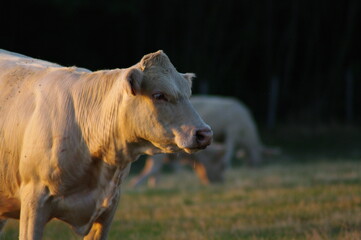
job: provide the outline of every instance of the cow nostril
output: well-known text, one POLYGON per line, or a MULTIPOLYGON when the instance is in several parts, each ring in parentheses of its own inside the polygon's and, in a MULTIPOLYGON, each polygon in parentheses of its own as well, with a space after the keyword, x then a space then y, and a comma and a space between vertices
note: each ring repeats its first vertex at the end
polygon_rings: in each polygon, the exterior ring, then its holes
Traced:
POLYGON ((197 131, 196 136, 197 140, 201 141, 204 140, 205 137, 202 133, 198 132, 197 131))
POLYGON ((204 147, 210 144, 212 139, 213 134, 211 130, 208 128, 204 129, 201 129, 196 131, 196 135, 195 133, 197 143, 201 146, 204 147))

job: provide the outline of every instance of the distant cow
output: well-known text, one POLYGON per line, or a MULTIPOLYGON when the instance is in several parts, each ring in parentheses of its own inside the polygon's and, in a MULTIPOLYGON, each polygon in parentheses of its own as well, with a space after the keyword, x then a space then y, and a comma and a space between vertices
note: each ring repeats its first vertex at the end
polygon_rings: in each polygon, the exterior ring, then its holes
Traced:
POLYGON ((220 144, 213 143, 204 150, 193 154, 182 153, 168 154, 160 154, 152 156, 147 156, 144 167, 140 174, 132 179, 131 184, 133 187, 137 187, 147 180, 154 186, 158 179, 161 172, 162 168, 165 163, 170 163, 177 171, 179 168, 179 164, 187 164, 192 166, 200 180, 203 184, 216 183, 223 182, 224 178, 224 174, 226 167, 225 163, 221 161, 225 151, 225 147, 220 144))
POLYGON ((145 55, 140 62, 128 68, 92 72, 74 67, 69 68, 2 50, 0 54, 0 228, 4 225, 7 218, 20 218, 20 240, 41 239, 45 224, 54 217, 70 224, 77 233, 88 239, 106 239, 120 196, 120 184, 128 173, 132 162, 142 154, 170 153, 180 151, 192 153, 209 145, 212 137, 212 132, 195 111, 190 102, 192 74, 184 74, 178 73, 166 55, 161 51, 145 55))
POLYGON ((191 99, 191 103, 198 112, 205 122, 211 126, 214 136, 214 141, 225 144, 226 150, 223 160, 228 166, 231 164, 231 160, 234 155, 241 150, 245 150, 246 157, 248 164, 255 166, 260 164, 262 161, 264 153, 269 154, 277 153, 280 150, 276 149, 266 148, 263 144, 260 138, 257 126, 248 108, 241 102, 231 97, 211 96, 193 96, 191 99))

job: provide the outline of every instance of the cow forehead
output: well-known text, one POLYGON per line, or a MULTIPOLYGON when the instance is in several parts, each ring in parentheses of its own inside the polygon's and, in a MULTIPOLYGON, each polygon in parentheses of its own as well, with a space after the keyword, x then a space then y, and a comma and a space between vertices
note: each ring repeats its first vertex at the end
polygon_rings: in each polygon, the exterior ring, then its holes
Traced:
POLYGON ((189 98, 191 94, 191 82, 183 77, 181 73, 177 72, 177 70, 172 66, 165 67, 163 66, 153 66, 144 70, 144 88, 148 91, 159 91, 172 96, 175 98, 189 98))

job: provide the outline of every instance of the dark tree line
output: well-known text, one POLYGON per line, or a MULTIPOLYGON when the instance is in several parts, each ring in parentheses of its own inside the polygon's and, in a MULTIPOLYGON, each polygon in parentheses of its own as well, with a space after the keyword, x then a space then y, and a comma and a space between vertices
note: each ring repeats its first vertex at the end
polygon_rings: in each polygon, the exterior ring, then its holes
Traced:
POLYGON ((261 1, 233 0, 218 1, 214 0, 160 0, 156 1, 144 0, 124 1, 120 0, 100 1, 74 0, 36 0, 24 2, 13 0, 0 7, 1 30, 0 35, 0 47, 5 49, 56 62, 65 65, 76 65, 89 68, 93 70, 106 68, 125 67, 135 63, 146 53, 162 49, 168 54, 179 71, 194 71, 198 77, 194 83, 194 93, 208 93, 234 96, 243 101, 250 107, 259 122, 271 124, 288 122, 301 123, 359 122, 361 116, 361 97, 358 93, 361 87, 361 53, 360 49, 361 35, 361 4, 359 0, 334 1, 320 0, 316 1, 306 0, 265 0, 261 1))

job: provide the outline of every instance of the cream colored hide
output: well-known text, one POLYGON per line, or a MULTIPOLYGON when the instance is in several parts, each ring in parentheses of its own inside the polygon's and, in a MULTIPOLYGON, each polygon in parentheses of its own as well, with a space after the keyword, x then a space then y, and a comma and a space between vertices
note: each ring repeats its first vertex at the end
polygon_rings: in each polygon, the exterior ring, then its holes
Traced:
POLYGON ((180 164, 185 164, 189 165, 193 167, 202 184, 217 183, 223 182, 226 166, 222 159, 225 153, 225 148, 222 144, 212 143, 207 149, 193 154, 182 153, 170 154, 160 154, 152 156, 148 156, 145 160, 145 165, 140 174, 132 179, 130 185, 133 187, 137 187, 144 183, 147 179, 150 186, 154 187, 158 181, 162 168, 165 163, 171 164, 176 171, 180 169, 180 164))
POLYGON ((189 102, 193 74, 184 74, 178 73, 166 55, 161 51, 145 55, 140 62, 129 68, 91 72, 85 69, 73 67, 68 68, 48 62, 1 50, 0 55, 0 230, 8 218, 20 218, 20 240, 41 239, 45 224, 54 217, 70 224, 75 231, 86 239, 106 239, 119 200, 121 183, 128 173, 132 161, 136 160, 140 154, 169 153, 181 151, 192 153, 209 145, 212 138, 212 132, 209 126, 204 123, 189 102))

